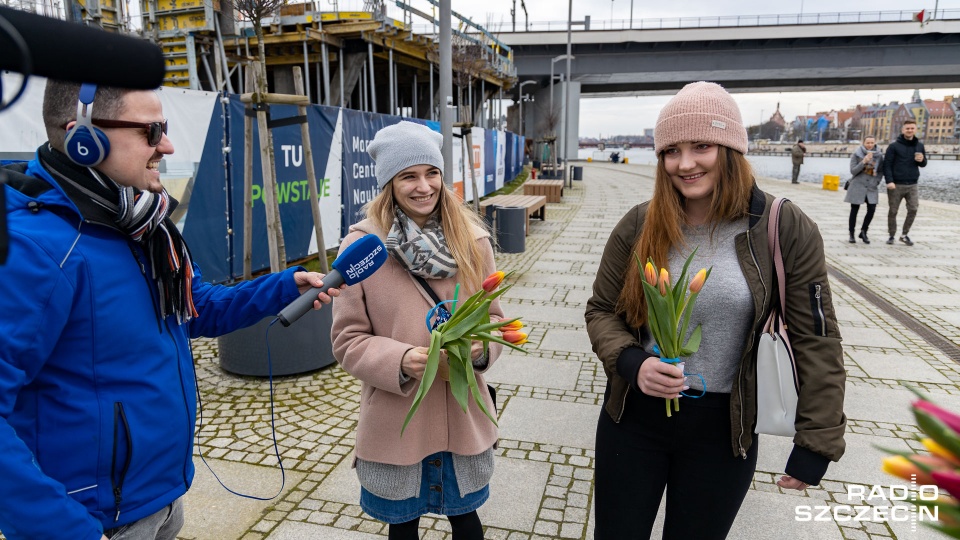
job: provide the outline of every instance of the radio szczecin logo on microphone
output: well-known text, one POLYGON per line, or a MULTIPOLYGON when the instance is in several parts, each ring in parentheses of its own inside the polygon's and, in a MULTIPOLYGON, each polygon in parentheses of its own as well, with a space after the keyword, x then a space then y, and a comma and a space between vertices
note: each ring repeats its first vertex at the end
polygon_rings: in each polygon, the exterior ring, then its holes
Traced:
POLYGON ((362 260, 352 264, 346 269, 345 273, 348 278, 352 280, 358 280, 363 275, 365 271, 374 266, 374 260, 379 253, 384 249, 384 245, 378 245, 375 249, 362 260))

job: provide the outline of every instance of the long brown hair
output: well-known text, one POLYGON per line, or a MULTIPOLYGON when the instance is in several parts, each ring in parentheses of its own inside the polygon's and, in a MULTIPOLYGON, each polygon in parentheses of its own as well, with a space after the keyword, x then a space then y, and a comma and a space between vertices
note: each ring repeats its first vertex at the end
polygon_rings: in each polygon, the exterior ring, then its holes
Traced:
MULTIPOLYGON (((682 194, 674 187, 665 167, 664 152, 658 155, 654 192, 649 204, 641 234, 633 247, 633 252, 645 263, 649 257, 660 267, 667 268, 669 250, 686 245, 681 227, 687 221, 682 194)), ((706 221, 714 230, 721 222, 739 219, 747 215, 754 178, 752 168, 743 153, 720 145, 716 166, 719 172, 719 179, 713 191, 706 221)), ((632 253, 625 271, 625 283, 617 302, 617 311, 625 316, 628 324, 637 328, 646 322, 646 308, 642 284, 642 275, 632 253)))
MULTIPOLYGON (((440 221, 447 245, 457 264, 458 270, 457 274, 458 282, 471 294, 479 289, 484 278, 483 253, 476 239, 475 226, 486 231, 486 225, 478 214, 460 200, 448 187, 445 183, 441 182, 441 188, 439 193, 440 221)), ((384 188, 364 209, 366 215, 385 236, 394 222, 396 205, 393 195, 392 179, 384 188)))

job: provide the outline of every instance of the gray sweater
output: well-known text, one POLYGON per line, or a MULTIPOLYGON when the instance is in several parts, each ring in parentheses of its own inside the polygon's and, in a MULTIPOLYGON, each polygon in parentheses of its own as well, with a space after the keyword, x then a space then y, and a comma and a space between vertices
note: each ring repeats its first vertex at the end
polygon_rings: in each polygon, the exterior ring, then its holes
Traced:
MULTIPOLYGON (((687 272, 692 276, 702 268, 712 268, 709 278, 699 294, 690 319, 687 338, 698 325, 702 325, 702 339, 699 351, 688 357, 682 357, 688 384, 694 390, 702 390, 700 379, 692 374, 699 373, 705 380, 708 392, 730 393, 744 347, 744 337, 749 333, 754 314, 753 300, 738 260, 734 241, 737 234, 746 233, 748 219, 744 218, 733 222, 724 222, 711 234, 711 226, 683 227, 687 245, 669 253, 670 274, 674 279, 678 278, 686 259, 694 248, 698 248, 687 272)), ((643 344, 648 351, 652 350, 652 341, 643 344)))

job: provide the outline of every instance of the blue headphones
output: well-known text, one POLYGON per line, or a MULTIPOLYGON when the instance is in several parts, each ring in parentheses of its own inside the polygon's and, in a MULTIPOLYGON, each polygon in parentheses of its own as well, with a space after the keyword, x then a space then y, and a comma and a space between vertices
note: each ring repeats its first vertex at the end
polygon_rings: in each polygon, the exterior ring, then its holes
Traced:
POLYGON ((106 158, 110 149, 109 139, 101 130, 93 126, 91 121, 93 113, 93 103, 97 87, 93 84, 83 84, 80 89, 77 107, 76 124, 66 134, 64 145, 66 153, 71 160, 80 166, 91 167, 96 166, 106 158))

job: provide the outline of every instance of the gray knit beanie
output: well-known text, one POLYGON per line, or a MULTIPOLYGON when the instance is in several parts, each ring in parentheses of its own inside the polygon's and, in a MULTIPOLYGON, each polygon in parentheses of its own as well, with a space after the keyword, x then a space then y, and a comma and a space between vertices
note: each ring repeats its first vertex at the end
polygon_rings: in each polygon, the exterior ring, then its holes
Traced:
POLYGON ((431 165, 443 170, 443 160, 441 149, 443 139, 442 135, 421 124, 407 121, 402 121, 378 131, 373 140, 367 147, 367 151, 376 164, 377 185, 381 190, 399 172, 409 167, 417 165, 431 165))
POLYGON ((740 110, 733 98, 723 87, 715 83, 701 81, 687 84, 673 97, 661 111, 654 132, 655 153, 658 155, 666 148, 681 142, 701 142, 722 145, 746 154, 748 149, 748 137, 742 121, 740 110))

